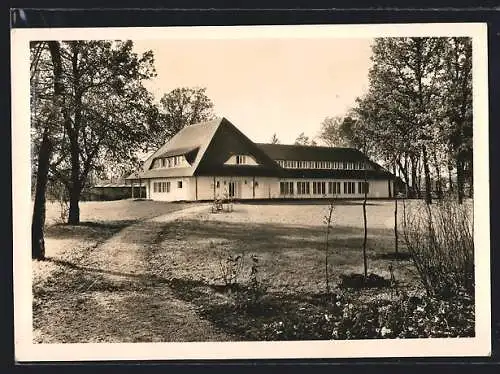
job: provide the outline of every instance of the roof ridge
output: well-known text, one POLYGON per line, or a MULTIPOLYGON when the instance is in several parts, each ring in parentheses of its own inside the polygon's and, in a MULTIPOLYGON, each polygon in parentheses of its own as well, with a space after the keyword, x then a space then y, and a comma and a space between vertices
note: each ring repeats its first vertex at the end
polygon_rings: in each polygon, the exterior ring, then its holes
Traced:
POLYGON ((338 149, 349 149, 361 152, 361 151, 356 148, 352 147, 338 147, 324 146, 312 145, 292 144, 286 144, 266 143, 262 143, 258 142, 254 144, 261 145, 281 146, 295 147, 312 148, 338 149))

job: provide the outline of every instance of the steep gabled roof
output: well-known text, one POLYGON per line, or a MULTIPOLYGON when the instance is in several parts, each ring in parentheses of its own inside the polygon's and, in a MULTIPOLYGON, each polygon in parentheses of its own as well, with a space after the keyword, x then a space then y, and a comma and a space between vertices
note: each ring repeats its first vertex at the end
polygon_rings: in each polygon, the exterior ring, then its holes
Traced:
POLYGON ((318 146, 288 145, 286 144, 277 144, 257 143, 257 146, 267 153, 273 160, 291 160, 296 161, 300 160, 305 161, 359 161, 368 160, 367 156, 358 150, 353 148, 328 147, 318 146))
MULTIPOLYGON (((140 176, 144 178, 179 176, 192 176, 205 152, 216 131, 224 118, 216 118, 216 119, 184 127, 173 137, 168 141, 147 159, 144 164, 140 176), (166 169, 152 169, 153 160, 163 157, 176 156, 178 155, 186 155, 186 158, 191 165, 189 167, 185 167, 166 169)), ((137 179, 135 173, 126 178, 129 179, 137 179)))
POLYGON ((229 121, 225 118, 217 118, 217 119, 185 127, 145 161, 141 174, 132 174, 126 179, 176 177, 199 175, 235 175, 274 176, 278 175, 281 169, 263 150, 258 147, 229 121), (152 168, 153 163, 156 158, 184 155, 191 166, 170 168, 152 168), (225 161, 233 154, 251 154, 259 164, 254 166, 248 165, 224 165, 225 161))
POLYGON ((197 167, 195 175, 225 175, 270 176, 278 176, 281 169, 278 164, 228 120, 223 118, 211 141, 197 167), (224 164, 230 156, 241 154, 251 155, 255 160, 258 165, 226 165, 224 164))

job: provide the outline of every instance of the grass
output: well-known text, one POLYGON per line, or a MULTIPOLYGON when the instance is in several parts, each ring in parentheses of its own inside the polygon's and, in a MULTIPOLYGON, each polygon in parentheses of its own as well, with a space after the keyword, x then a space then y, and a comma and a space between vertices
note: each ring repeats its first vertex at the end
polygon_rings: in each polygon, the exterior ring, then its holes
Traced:
MULTIPOLYGON (((91 223, 77 229, 64 226, 54 226, 48 229, 48 239, 81 245, 61 252, 44 263, 58 269, 34 282, 34 342, 120 342, 262 340, 336 338, 331 336, 332 320, 324 316, 342 315, 337 303, 348 304, 352 299, 360 303, 380 302, 390 304, 394 298, 393 289, 385 288, 358 290, 340 289, 338 285, 345 274, 362 273, 362 209, 359 202, 339 202, 334 213, 335 217, 330 242, 331 285, 334 289, 330 295, 325 295, 324 264, 324 242, 325 228, 322 222, 327 206, 317 202, 311 205, 286 203, 266 204, 234 204, 234 212, 211 214, 209 207, 168 221, 146 221, 153 215, 183 208, 186 204, 124 201, 120 202, 99 202, 91 206, 82 205, 82 216, 91 223), (235 287, 228 289, 220 277, 220 261, 234 254, 243 254, 243 265, 235 287), (259 258, 257 276, 259 292, 252 286, 251 254, 259 258), (321 332, 314 336, 307 331, 321 332)), ((393 206, 391 202, 375 201, 368 208, 368 271, 389 279, 391 266, 400 291, 419 297, 423 292, 414 269, 400 242, 400 256, 393 256, 393 206)))
MULTIPOLYGON (((124 199, 126 200, 106 201, 88 201, 80 202, 80 218, 82 222, 108 222, 133 221, 151 218, 157 216, 163 215, 190 205, 190 203, 180 203, 144 200, 124 199)), ((46 211, 46 224, 50 226, 60 221, 60 207, 57 202, 53 203, 47 202, 46 211)))

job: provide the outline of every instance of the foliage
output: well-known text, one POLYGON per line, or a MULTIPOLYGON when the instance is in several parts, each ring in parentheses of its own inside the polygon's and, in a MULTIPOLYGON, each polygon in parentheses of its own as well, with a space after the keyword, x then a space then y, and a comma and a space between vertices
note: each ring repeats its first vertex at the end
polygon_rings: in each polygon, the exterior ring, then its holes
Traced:
POLYGON ((186 126, 216 118, 213 111, 214 106, 213 101, 206 95, 206 88, 199 88, 181 87, 164 94, 160 101, 160 105, 159 120, 151 130, 154 135, 149 138, 148 149, 156 149, 160 147, 169 139, 186 126))
POLYGON ((238 281, 241 274, 243 270, 244 260, 244 254, 233 254, 228 251, 221 251, 218 256, 219 274, 218 278, 222 280, 225 286, 230 289, 238 285, 238 281))
POLYGON ((356 143, 353 131, 354 121, 349 115, 344 118, 338 116, 336 117, 326 117, 321 124, 321 128, 319 138, 329 146, 334 147, 354 147, 356 143))
POLYGON ((254 305, 247 303, 244 309, 241 303, 218 305, 210 303, 204 305, 203 313, 216 325, 231 333, 239 335, 243 340, 264 340, 271 341, 282 340, 341 340, 364 339, 403 338, 474 337, 474 301, 465 295, 447 300, 440 300, 427 296, 419 296, 402 293, 394 297, 366 299, 360 298, 360 294, 356 292, 352 294, 332 293, 328 303, 316 298, 303 299, 296 296, 266 294, 254 305))
MULTIPOLYGON (((57 109, 61 114, 58 125, 53 127, 50 135, 54 145, 53 157, 50 161, 50 175, 62 182, 68 188, 70 204, 69 222, 79 224, 79 213, 78 202, 83 188, 91 171, 98 171, 110 164, 119 163, 135 162, 137 158, 136 151, 142 147, 149 136, 148 131, 152 123, 156 122, 158 111, 152 101, 152 96, 143 85, 143 81, 155 76, 153 53, 149 51, 140 56, 132 52, 133 45, 132 41, 68 41, 59 43, 61 60, 61 80, 62 98, 57 109)), ((41 131, 49 113, 54 91, 50 86, 54 78, 48 53, 42 51, 38 67, 33 74, 32 87, 32 127, 33 141, 36 147, 41 138, 41 131)))
POLYGON ((302 132, 296 139, 295 142, 296 145, 312 146, 316 146, 318 144, 313 140, 315 139, 311 139, 302 132))
POLYGON ((392 170, 394 163, 404 182, 409 185, 417 197, 425 190, 427 202, 431 201, 432 180, 438 181, 438 193, 443 175, 448 169, 450 182, 452 169, 456 170, 459 202, 462 198, 465 178, 472 184, 472 51, 470 38, 405 37, 401 38, 377 38, 372 46, 372 57, 373 65, 369 73, 369 91, 362 97, 358 98, 355 106, 348 115, 354 121, 343 128, 341 118, 324 120, 322 135, 323 140, 329 144, 347 143, 359 148, 361 140, 365 139, 370 153, 392 170), (420 185, 422 171, 424 176, 425 186, 420 185))
POLYGON ((271 144, 280 144, 280 140, 278 138, 276 133, 274 133, 271 139, 271 144))
POLYGON ((465 204, 461 205, 450 199, 444 199, 434 206, 422 206, 414 204, 405 210, 403 225, 403 233, 405 242, 414 264, 417 270, 422 284, 429 295, 445 298, 465 292, 470 295, 474 295, 474 245, 472 227, 472 222, 469 211, 470 207, 465 204))

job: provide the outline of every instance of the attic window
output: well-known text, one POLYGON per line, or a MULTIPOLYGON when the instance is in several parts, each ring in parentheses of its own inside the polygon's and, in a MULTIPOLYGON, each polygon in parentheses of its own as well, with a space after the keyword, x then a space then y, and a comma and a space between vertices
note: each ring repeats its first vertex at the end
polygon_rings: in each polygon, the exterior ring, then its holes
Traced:
POLYGON ((246 164, 246 156, 244 155, 236 155, 236 164, 238 165, 242 164, 246 164))

